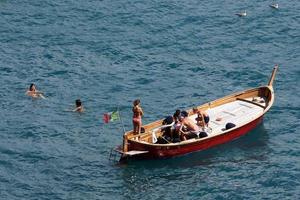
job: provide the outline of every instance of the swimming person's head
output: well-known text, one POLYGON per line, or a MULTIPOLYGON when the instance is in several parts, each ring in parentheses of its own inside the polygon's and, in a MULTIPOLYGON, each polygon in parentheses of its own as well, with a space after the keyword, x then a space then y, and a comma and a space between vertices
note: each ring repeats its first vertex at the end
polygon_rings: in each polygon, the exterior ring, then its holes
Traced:
POLYGON ((140 99, 136 99, 135 101, 134 99, 133 105, 136 106, 140 104, 140 99))
POLYGON ((82 104, 81 100, 79 99, 78 99, 75 101, 76 107, 80 107, 82 104))
POLYGON ((36 90, 35 86, 36 85, 32 83, 29 88, 29 91, 35 91, 36 90))

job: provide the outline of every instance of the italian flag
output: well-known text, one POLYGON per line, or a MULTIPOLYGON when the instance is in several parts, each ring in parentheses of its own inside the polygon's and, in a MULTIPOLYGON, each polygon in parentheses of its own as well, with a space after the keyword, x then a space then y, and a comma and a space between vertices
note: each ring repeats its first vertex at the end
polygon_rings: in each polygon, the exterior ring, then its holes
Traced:
POLYGON ((114 112, 105 113, 103 116, 103 122, 106 123, 107 123, 121 119, 120 118, 120 116, 118 111, 114 111, 114 112))

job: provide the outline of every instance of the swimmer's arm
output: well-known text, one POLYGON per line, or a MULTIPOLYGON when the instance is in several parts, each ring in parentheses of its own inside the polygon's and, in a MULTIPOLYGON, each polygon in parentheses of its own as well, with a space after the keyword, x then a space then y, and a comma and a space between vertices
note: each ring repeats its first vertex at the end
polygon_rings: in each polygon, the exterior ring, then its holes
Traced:
POLYGON ((46 98, 43 94, 39 94, 39 95, 42 99, 46 99, 46 98))
POLYGON ((34 93, 43 95, 44 93, 40 91, 35 91, 34 93))
POLYGON ((74 109, 73 108, 72 112, 76 112, 80 110, 80 107, 78 107, 74 109))
POLYGON ((30 96, 35 95, 40 95, 38 96, 44 99, 46 99, 43 92, 37 91, 32 91, 28 90, 28 92, 27 90, 25 94, 30 96))
POLYGON ((84 111, 82 106, 76 108, 72 111, 75 112, 83 112, 84 111))

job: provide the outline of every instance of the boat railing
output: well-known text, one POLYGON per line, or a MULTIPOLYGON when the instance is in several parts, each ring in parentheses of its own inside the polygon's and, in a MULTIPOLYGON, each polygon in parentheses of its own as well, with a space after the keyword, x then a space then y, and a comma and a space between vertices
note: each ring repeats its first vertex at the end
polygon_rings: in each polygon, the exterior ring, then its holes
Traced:
POLYGON ((167 125, 163 125, 153 129, 151 132, 152 134, 152 143, 156 143, 157 142, 157 138, 156 133, 157 131, 163 129, 164 128, 171 127, 176 123, 174 122, 172 123, 167 125))
POLYGON ((155 133, 159 130, 165 128, 170 127, 174 125, 174 121, 173 123, 168 125, 164 125, 152 128, 148 128, 148 131, 147 128, 145 133, 135 134, 133 134, 129 133, 127 137, 127 139, 141 138, 150 135, 148 134, 153 134, 153 130, 155 133))

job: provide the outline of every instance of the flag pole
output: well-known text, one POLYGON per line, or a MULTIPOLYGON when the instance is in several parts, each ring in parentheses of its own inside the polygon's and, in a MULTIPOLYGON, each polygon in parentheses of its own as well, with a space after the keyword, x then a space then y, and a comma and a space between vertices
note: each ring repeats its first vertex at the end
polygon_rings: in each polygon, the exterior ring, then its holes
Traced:
POLYGON ((117 108, 118 113, 121 123, 123 129, 124 135, 126 132, 124 125, 123 120, 120 113, 119 106, 117 108))
MULTIPOLYGON (((117 108, 117 109, 120 120, 122 125, 123 131, 124 132, 123 135, 123 145, 122 150, 123 152, 127 152, 128 150, 128 139, 126 133, 126 131, 124 125, 123 120, 120 113, 119 106, 119 104, 117 108)), ((124 155, 123 153, 122 156, 124 155)))

